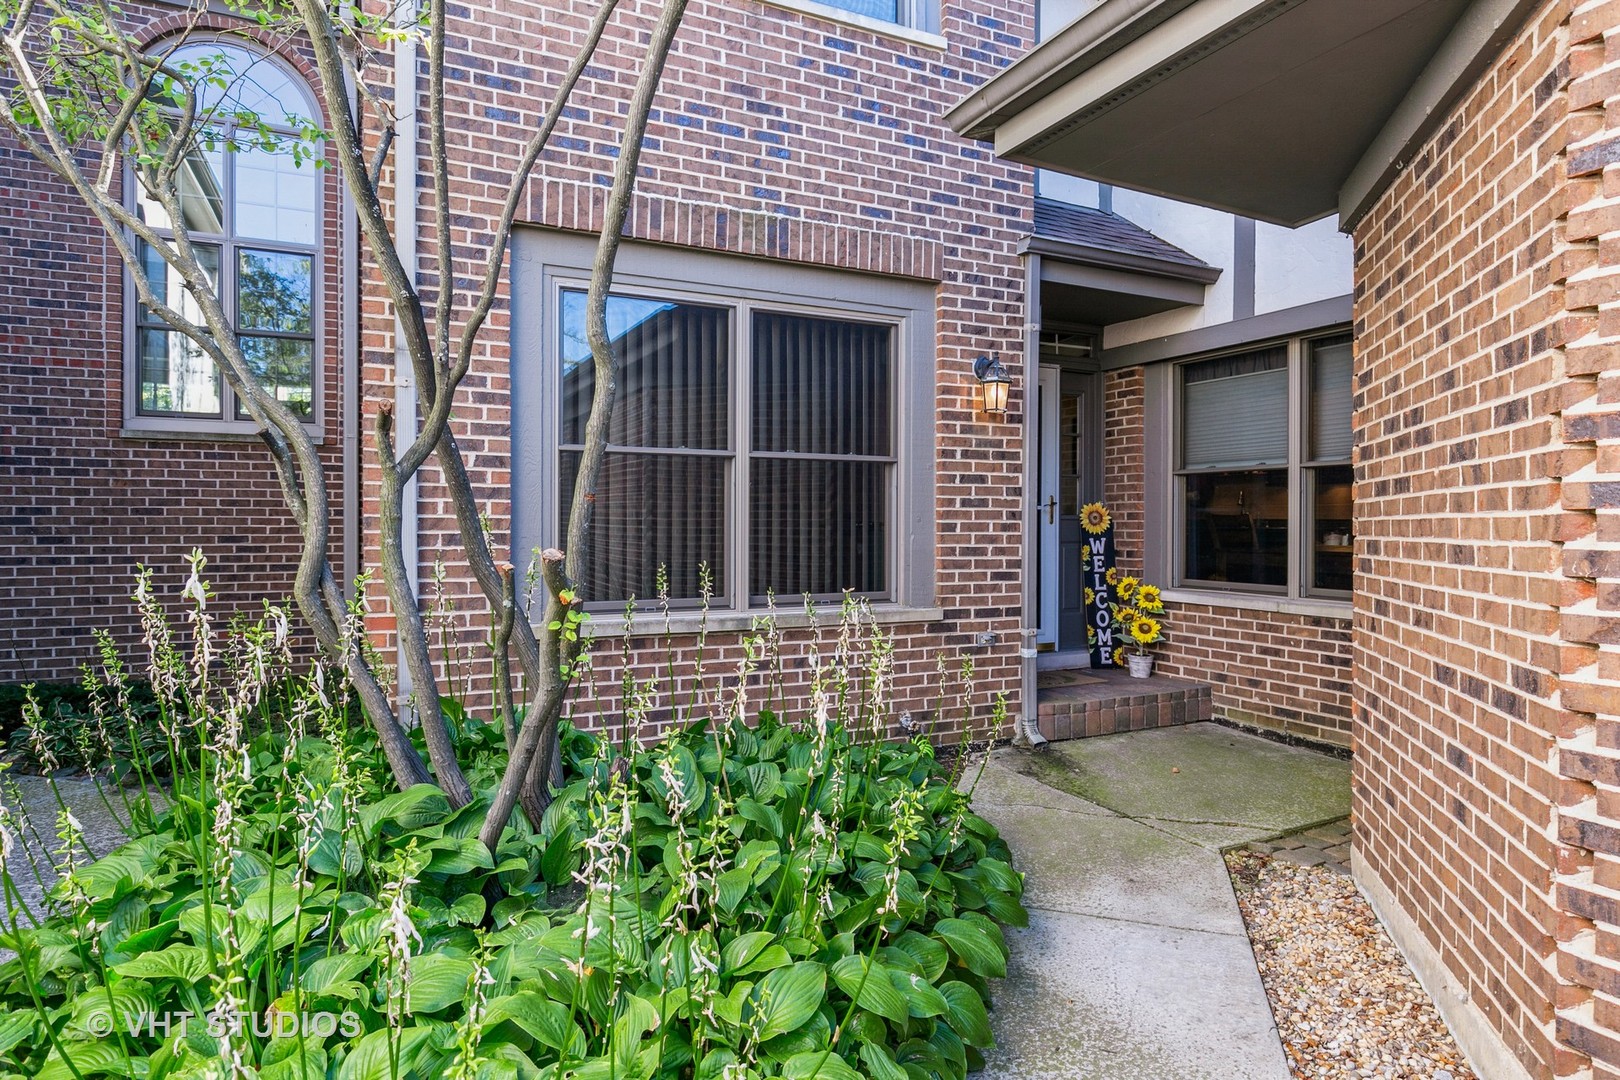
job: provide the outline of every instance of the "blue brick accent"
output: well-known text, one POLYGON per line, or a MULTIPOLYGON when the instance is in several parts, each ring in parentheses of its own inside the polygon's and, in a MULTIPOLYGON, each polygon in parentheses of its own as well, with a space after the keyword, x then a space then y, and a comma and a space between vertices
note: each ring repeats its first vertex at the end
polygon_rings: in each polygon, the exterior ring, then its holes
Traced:
POLYGON ((740 138, 746 137, 746 131, 742 127, 732 124, 711 120, 707 126, 709 130, 722 135, 740 138))
POLYGON ((824 39, 824 44, 833 49, 846 52, 852 52, 856 51, 855 43, 829 36, 824 39))
POLYGON ((882 220, 893 220, 893 213, 886 209, 868 205, 863 205, 860 209, 861 213, 866 216, 882 220))
POLYGON ((828 64, 824 66, 825 72, 837 77, 854 79, 857 73, 852 69, 838 65, 828 64))

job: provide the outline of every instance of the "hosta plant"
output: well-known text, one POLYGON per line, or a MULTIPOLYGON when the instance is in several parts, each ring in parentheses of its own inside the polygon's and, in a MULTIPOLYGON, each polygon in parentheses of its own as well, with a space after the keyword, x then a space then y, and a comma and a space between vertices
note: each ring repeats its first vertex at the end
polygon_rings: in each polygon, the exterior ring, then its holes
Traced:
MULTIPOLYGON (((990 1043, 989 990, 1008 960, 1001 925, 1023 925, 1022 883, 996 830, 971 811, 962 765, 943 767, 928 743, 880 740, 891 649, 857 605, 848 605, 834 648, 814 650, 812 708, 796 722, 748 702, 749 670, 682 699, 661 739, 639 737, 663 690, 629 679, 620 738, 566 732, 567 779, 537 827, 515 819, 492 854, 478 837, 504 748, 501 725, 454 713, 467 775, 488 780, 473 803, 455 809, 435 785, 390 793, 385 759, 352 714, 345 686, 322 667, 294 681, 278 614, 218 636, 206 620, 206 586, 196 583, 188 655, 153 622, 151 672, 175 769, 165 792, 147 782, 109 794, 106 805, 135 837, 111 853, 91 851, 80 823, 64 809, 54 833, 0 808, 0 844, 8 850, 0 980, 0 1074, 58 1079, 261 1076, 276 1080, 419 1078, 789 1080, 960 1080, 990 1043), (43 911, 23 903, 16 876, 58 874, 43 911)), ((748 657, 779 655, 769 625, 749 639, 748 657)))

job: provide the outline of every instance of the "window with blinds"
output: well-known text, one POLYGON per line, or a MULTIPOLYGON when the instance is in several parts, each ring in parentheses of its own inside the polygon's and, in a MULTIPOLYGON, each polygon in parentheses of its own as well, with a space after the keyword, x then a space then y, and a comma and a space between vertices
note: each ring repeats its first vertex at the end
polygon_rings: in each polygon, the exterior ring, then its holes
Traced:
MULTIPOLYGON (((713 602, 729 606, 734 559, 750 604, 767 596, 832 598, 848 591, 875 597, 889 596, 895 464, 894 398, 895 326, 760 309, 615 295, 608 298, 608 332, 621 368, 621 384, 609 428, 609 446, 595 499, 586 586, 593 601, 652 600, 663 568, 672 605, 691 604, 699 598, 705 566, 714 585, 713 602)), ((594 387, 583 291, 564 289, 560 306, 560 530, 566 530, 594 387)))
POLYGON ((1187 363, 1179 367, 1178 470, 1181 538, 1179 580, 1185 584, 1252 589, 1296 595, 1345 593, 1350 590, 1353 542, 1352 483, 1352 348, 1349 334, 1327 338, 1298 339, 1240 353, 1187 363))

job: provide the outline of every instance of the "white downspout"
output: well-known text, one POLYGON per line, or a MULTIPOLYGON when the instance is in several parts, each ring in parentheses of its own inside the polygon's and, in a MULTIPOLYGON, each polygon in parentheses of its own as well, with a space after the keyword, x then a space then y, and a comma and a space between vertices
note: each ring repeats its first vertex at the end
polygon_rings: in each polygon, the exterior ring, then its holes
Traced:
MULTIPOLYGON (((414 35, 402 32, 394 47, 394 73, 396 121, 394 187, 395 243, 399 257, 414 286, 418 280, 418 242, 419 232, 417 198, 419 106, 416 41, 414 35)), ((394 331, 394 418, 395 446, 402 449, 415 441, 418 431, 414 369, 397 316, 394 331)), ((402 493, 401 512, 402 552, 412 593, 417 594, 419 582, 418 529, 418 481, 413 476, 402 493)), ((401 642, 396 639, 396 665, 401 718, 405 720, 406 706, 413 689, 401 642)), ((408 1, 400 7, 399 18, 402 31, 416 24, 418 4, 408 1)), ((414 716, 406 724, 414 727, 414 716)))
POLYGON ((1021 665, 1021 686, 1019 724, 1013 740, 1016 744, 1039 747, 1047 741, 1038 730, 1037 640, 1039 617, 1039 589, 1036 570, 1037 555, 1030 513, 1038 500, 1039 444, 1037 425, 1036 390, 1039 382, 1041 309, 1041 255, 1028 253, 1024 258, 1025 321, 1023 378, 1024 396, 1022 441, 1023 445, 1023 527, 1021 539, 1023 625, 1018 633, 1021 665))

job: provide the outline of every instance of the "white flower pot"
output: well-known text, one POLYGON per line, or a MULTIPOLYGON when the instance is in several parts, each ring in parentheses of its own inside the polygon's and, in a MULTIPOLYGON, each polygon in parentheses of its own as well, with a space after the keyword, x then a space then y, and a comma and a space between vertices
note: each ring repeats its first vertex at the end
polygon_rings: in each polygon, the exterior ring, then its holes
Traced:
POLYGON ((1147 678, 1151 676, 1153 671, 1154 659, 1151 655, 1132 654, 1127 655, 1130 676, 1136 678, 1147 678))

